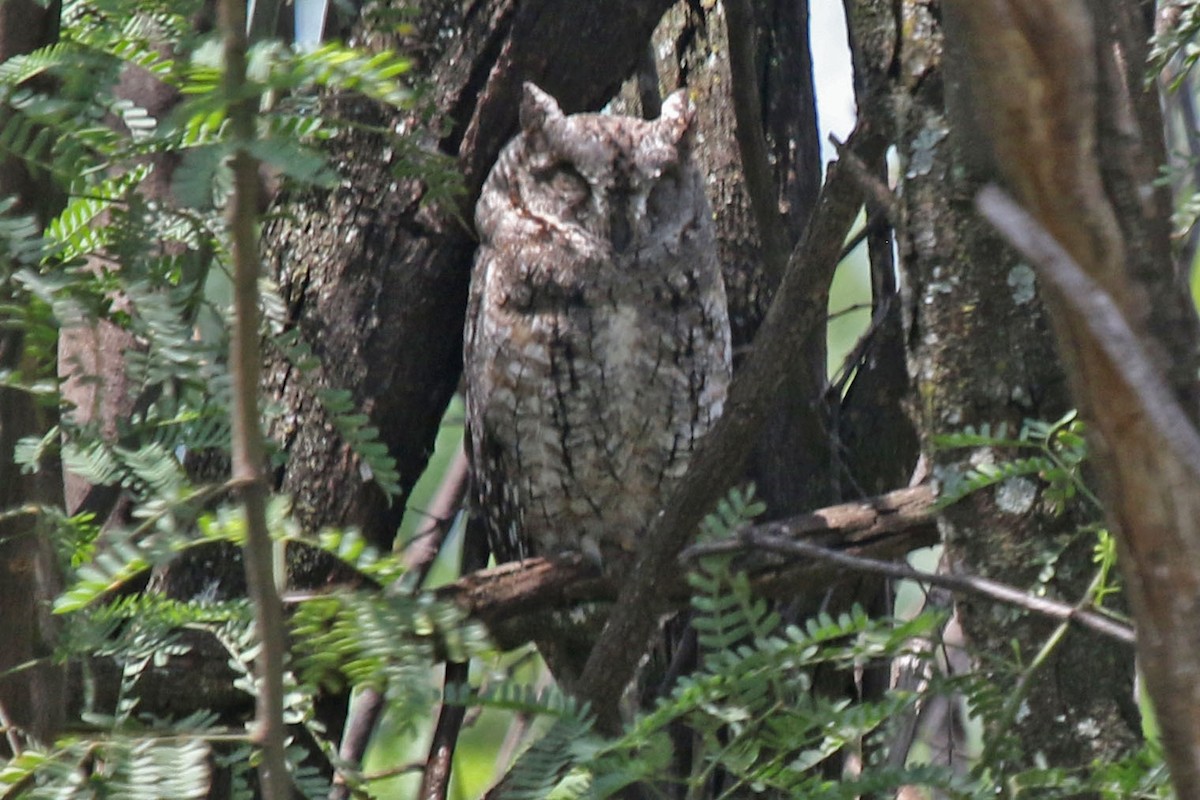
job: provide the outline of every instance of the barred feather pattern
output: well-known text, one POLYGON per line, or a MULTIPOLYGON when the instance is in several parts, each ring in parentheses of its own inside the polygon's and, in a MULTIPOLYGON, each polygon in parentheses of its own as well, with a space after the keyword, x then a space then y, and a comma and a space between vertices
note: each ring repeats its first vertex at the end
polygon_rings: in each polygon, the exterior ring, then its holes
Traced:
POLYGON ((521 132, 502 153, 485 184, 475 213, 479 244, 472 277, 464 352, 469 443, 474 489, 474 512, 483 520, 498 561, 579 551, 610 569, 627 562, 641 534, 686 470, 698 443, 722 412, 731 371, 729 320, 715 245, 713 222, 699 173, 689 158, 693 112, 684 92, 669 97, 658 120, 591 114, 564 115, 551 97, 527 84, 521 108, 521 132))

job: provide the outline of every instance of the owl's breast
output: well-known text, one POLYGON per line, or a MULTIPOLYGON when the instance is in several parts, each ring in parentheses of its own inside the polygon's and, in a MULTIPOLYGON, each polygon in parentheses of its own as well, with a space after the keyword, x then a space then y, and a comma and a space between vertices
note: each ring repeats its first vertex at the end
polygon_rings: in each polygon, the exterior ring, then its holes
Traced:
POLYGON ((719 270, 702 228, 694 236, 687 225, 661 233, 652 246, 635 247, 616 259, 611 249, 598 248, 586 232, 558 228, 525 215, 517 226, 481 246, 473 278, 473 303, 466 350, 468 405, 477 478, 483 484, 484 506, 501 510, 493 524, 493 540, 516 541, 517 553, 507 549, 505 557, 573 551, 597 553, 608 563, 632 552, 638 538, 686 470, 695 446, 720 415, 729 378, 728 322, 719 270), (520 228, 520 242, 506 235, 520 228))

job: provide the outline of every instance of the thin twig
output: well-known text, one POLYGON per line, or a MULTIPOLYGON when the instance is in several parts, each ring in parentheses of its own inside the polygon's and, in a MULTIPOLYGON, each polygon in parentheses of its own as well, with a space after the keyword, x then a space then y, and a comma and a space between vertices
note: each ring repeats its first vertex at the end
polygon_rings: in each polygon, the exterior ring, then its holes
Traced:
POLYGON ((868 302, 861 302, 859 303, 853 303, 827 315, 827 322, 831 322, 853 313, 860 311, 869 310, 872 308, 872 304, 868 302))
POLYGON ((258 162, 247 149, 255 137, 256 96, 245 91, 247 40, 245 3, 241 0, 221 0, 220 14, 224 43, 223 97, 232 98, 228 112, 233 137, 238 146, 232 159, 233 191, 229 201, 228 220, 234 271, 234 318, 231 336, 230 367, 233 388, 232 437, 232 474, 245 506, 247 529, 244 557, 249 592, 254 606, 256 629, 261 648, 256 660, 257 702, 255 741, 263 749, 259 775, 264 799, 281 800, 292 797, 284 750, 283 677, 285 649, 282 608, 275 581, 272 543, 266 520, 267 489, 264 478, 265 448, 260 427, 260 363, 258 287, 260 268, 257 230, 258 162))
POLYGON ((709 555, 747 551, 765 551, 810 558, 834 564, 854 571, 878 574, 895 579, 910 580, 962 593, 978 595, 1048 617, 1074 623, 1113 639, 1131 645, 1135 644, 1135 632, 1131 627, 1099 613, 1050 599, 1033 596, 1014 587, 977 576, 928 573, 898 563, 865 558, 799 540, 748 531, 731 540, 691 547, 682 555, 687 559, 694 559, 709 555))

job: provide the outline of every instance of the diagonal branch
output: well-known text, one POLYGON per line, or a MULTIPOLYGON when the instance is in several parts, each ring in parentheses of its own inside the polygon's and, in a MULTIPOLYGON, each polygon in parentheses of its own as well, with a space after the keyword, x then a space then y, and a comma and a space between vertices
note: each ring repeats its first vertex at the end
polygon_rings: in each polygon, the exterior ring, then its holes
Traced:
POLYGON ((1143 345, 1110 295, 1082 269, 1045 228, 1000 189, 989 186, 980 191, 977 201, 981 212, 1014 247, 1033 263, 1042 278, 1057 290, 1056 296, 1077 315, 1092 338, 1088 344, 1103 352, 1136 400, 1140 411, 1145 414, 1171 455, 1188 468, 1194 478, 1200 479, 1200 437, 1143 345))

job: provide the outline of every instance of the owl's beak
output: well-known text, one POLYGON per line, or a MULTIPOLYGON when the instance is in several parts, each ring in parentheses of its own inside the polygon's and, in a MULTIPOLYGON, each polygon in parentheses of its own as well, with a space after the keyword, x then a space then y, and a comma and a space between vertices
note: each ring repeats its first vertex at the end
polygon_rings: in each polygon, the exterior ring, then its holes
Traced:
POLYGON ((609 199, 609 236, 614 252, 623 253, 629 250, 637 230, 637 220, 644 218, 645 202, 644 197, 632 192, 613 192, 609 199))
POLYGON ((610 216, 610 240, 614 250, 618 253, 623 253, 628 249, 633 237, 632 228, 624 209, 615 209, 610 216))

